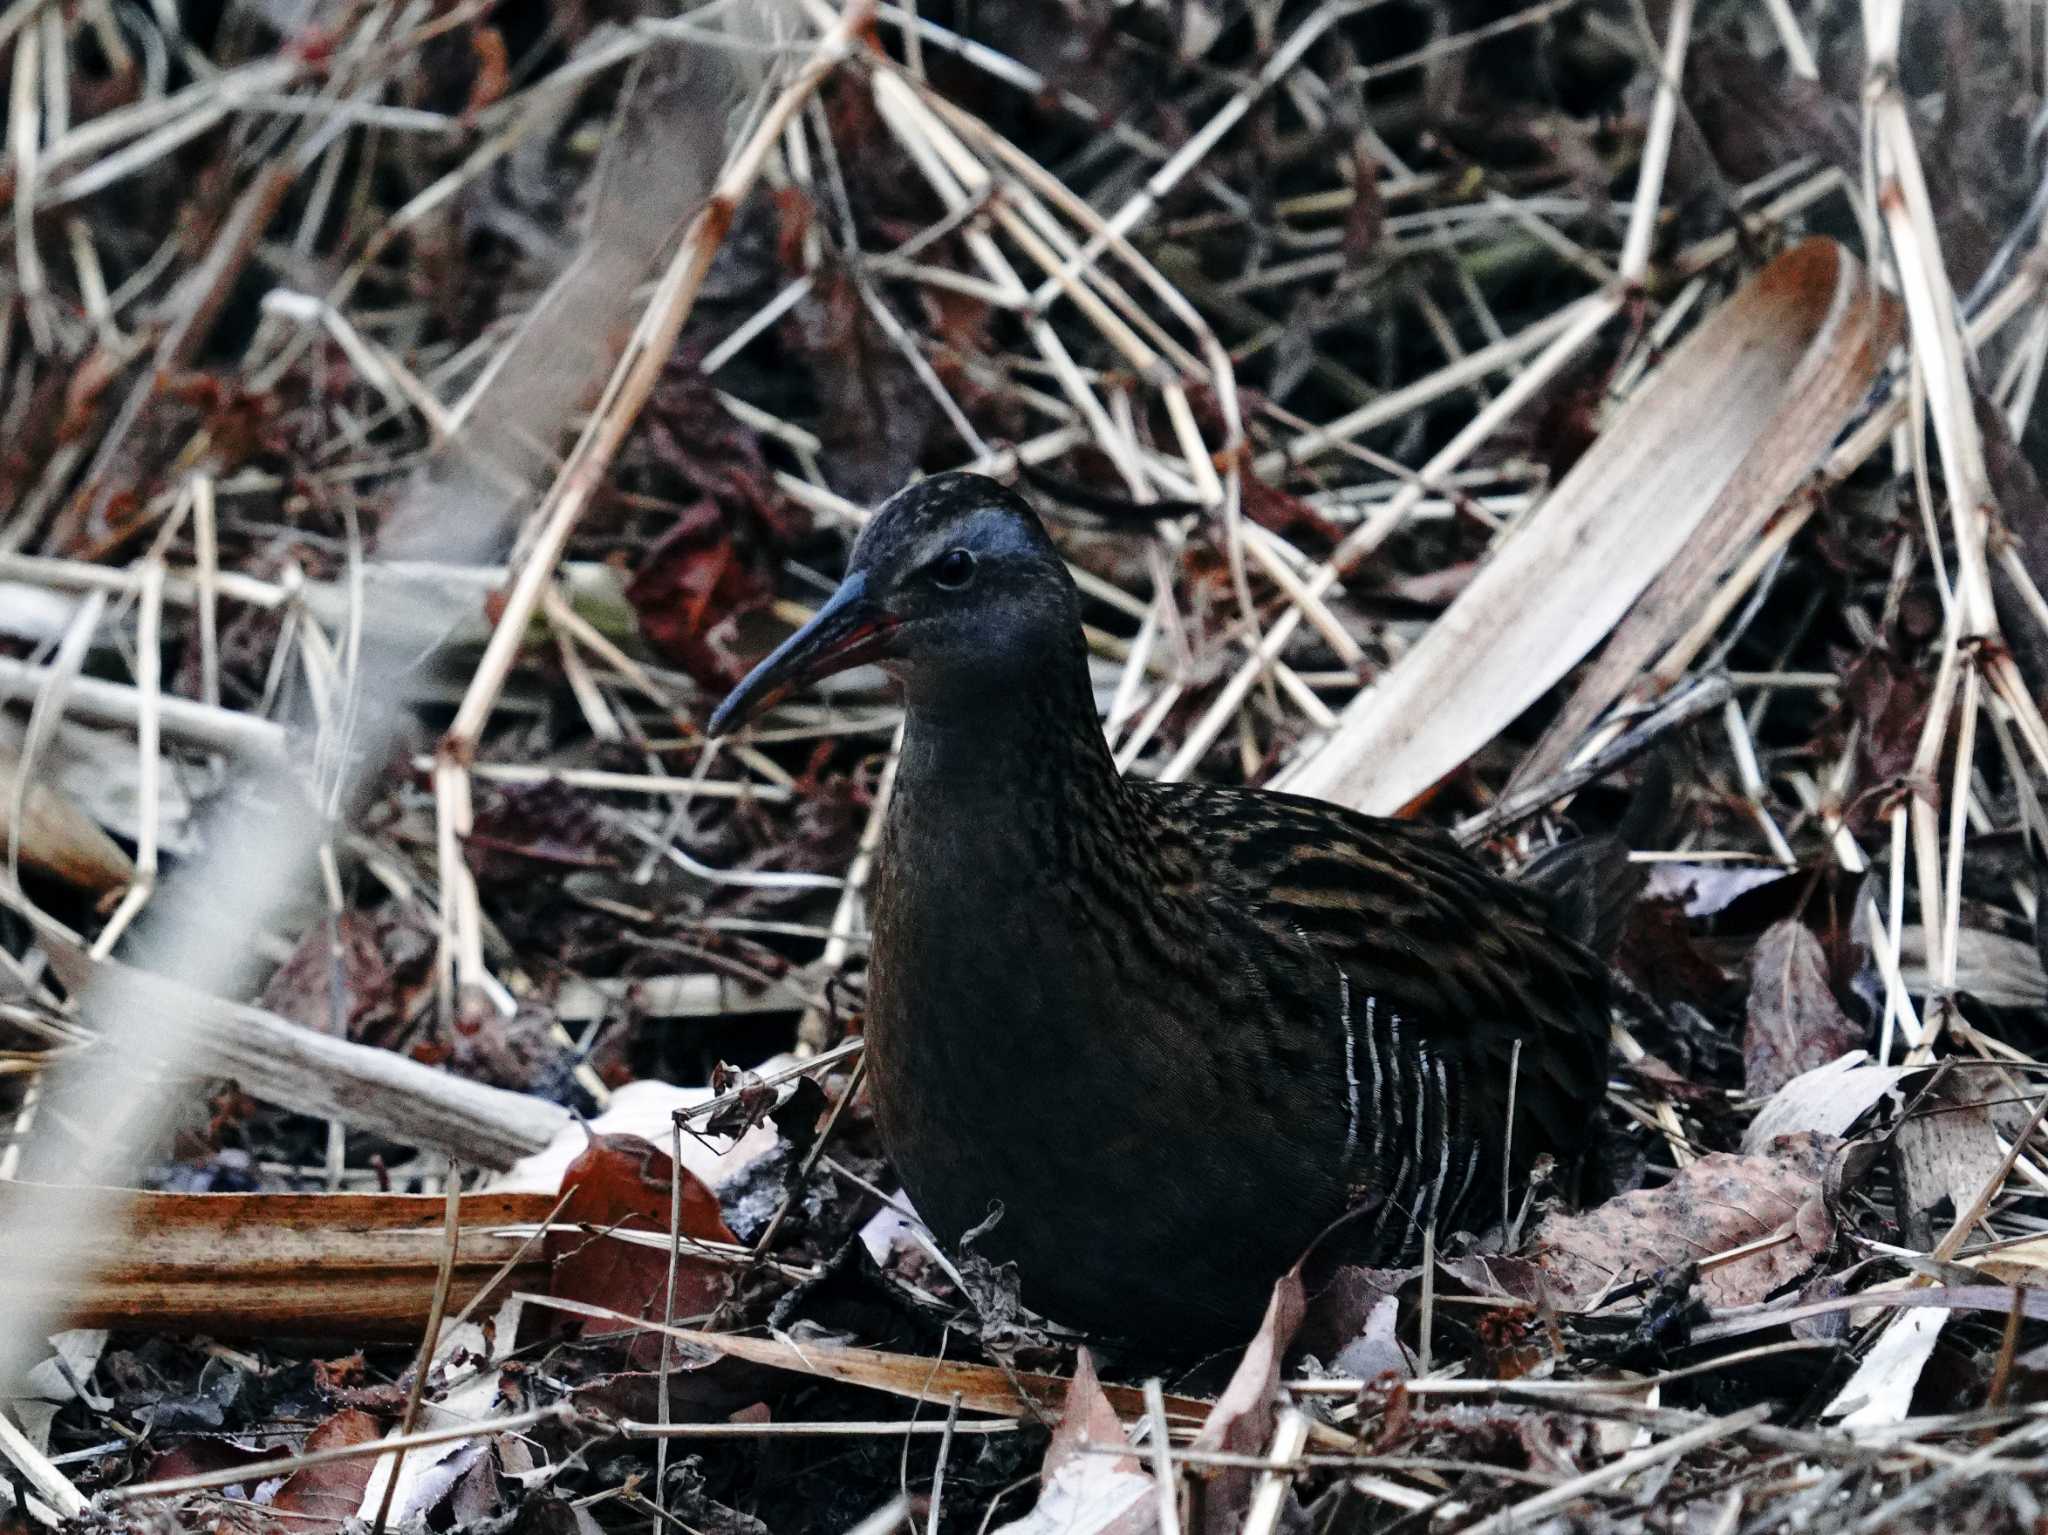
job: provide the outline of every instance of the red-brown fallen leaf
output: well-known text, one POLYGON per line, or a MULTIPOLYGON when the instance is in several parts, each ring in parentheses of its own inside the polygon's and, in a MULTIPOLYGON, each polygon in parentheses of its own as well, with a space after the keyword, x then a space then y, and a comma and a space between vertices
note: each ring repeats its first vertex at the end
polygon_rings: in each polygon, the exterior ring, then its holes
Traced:
POLYGON ((283 448, 278 425, 281 403, 275 394, 249 389, 239 379, 201 370, 159 377, 158 386, 160 396, 198 409, 203 415, 203 431, 216 472, 224 474, 262 453, 283 448))
POLYGON ((718 690, 730 685, 745 668, 725 643, 730 639, 729 619, 762 606, 773 593, 765 572, 737 551, 729 524, 717 505, 707 498, 688 505, 670 530, 653 546, 625 591, 639 618, 641 629, 650 644, 709 689, 718 690))
POLYGON ((776 188, 769 199, 776 221, 775 249, 777 266, 785 273, 792 275, 802 274, 808 269, 804 251, 817 217, 815 205, 801 187, 776 188))
POLYGON ((815 427, 821 442, 820 461, 829 485, 857 502, 874 503, 901 487, 924 459, 936 432, 943 430, 937 404, 869 307, 860 286, 843 264, 829 260, 814 271, 810 295, 794 307, 782 329, 796 342, 793 352, 808 359, 818 405, 815 427))
MULTIPOLYGON (((665 1249, 618 1241, 593 1233, 618 1229, 667 1234, 670 1226, 672 1161, 667 1154, 649 1142, 630 1135, 592 1135, 590 1145, 566 1170, 561 1189, 567 1200, 555 1221, 592 1229, 550 1237, 554 1296, 638 1318, 660 1321, 666 1296, 669 1254, 665 1249)), ((691 1257, 686 1248, 677 1269, 674 1315, 679 1321, 703 1316, 725 1301, 730 1289, 727 1271, 691 1257)), ((683 1168, 680 1230, 685 1238, 732 1243, 737 1240, 724 1223, 715 1194, 683 1168)), ((578 1329, 587 1337, 632 1331, 624 1322, 587 1318, 578 1329)), ((642 1335, 635 1344, 635 1359, 658 1360, 658 1345, 652 1335, 642 1335)))
POLYGON ((365 1043, 388 1045, 416 1019, 428 999, 432 981, 433 934, 400 908, 374 916, 351 910, 342 912, 336 921, 318 920, 307 929, 290 957, 273 974, 260 999, 261 1006, 308 1028, 365 1043))
POLYGON ((63 414, 56 428, 57 441, 71 441, 85 436, 97 422, 100 405, 109 387, 121 376, 124 364, 118 354, 105 347, 96 347, 66 376, 63 403, 63 414))
POLYGON ((1811 1268, 1833 1241, 1834 1225, 1822 1194, 1827 1172, 1843 1143, 1835 1137, 1807 1133, 1777 1137, 1758 1155, 1710 1154, 1691 1164, 1660 1188, 1626 1193, 1580 1215, 1551 1215, 1538 1227, 1523 1259, 1477 1260, 1487 1280, 1533 1302, 1539 1286, 1559 1310, 1588 1310, 1614 1289, 1688 1262, 1702 1262, 1701 1287, 1705 1300, 1717 1309, 1755 1303, 1811 1268), (1711 1258, 1773 1235, 1783 1239, 1733 1263, 1709 1265, 1711 1258))
POLYGON ((279 1452, 275 1447, 244 1445, 229 1439, 195 1437, 178 1444, 149 1460, 144 1481, 168 1480, 256 1464, 277 1458, 279 1452))
POLYGON ((471 32, 470 39, 477 66, 470 93, 461 113, 461 119, 465 126, 473 122, 477 114, 503 97, 509 85, 509 53, 501 32, 494 26, 480 25, 471 32))
POLYGON ((679 509, 674 522, 649 543, 646 534, 635 535, 629 546, 636 567, 626 593, 649 644, 714 691, 724 691, 755 658, 733 655, 734 620, 770 601, 785 550, 808 533, 809 518, 777 488, 756 434, 736 421, 690 354, 680 354, 666 368, 619 463, 618 489, 679 509))
POLYGON ((330 1360, 314 1360, 312 1365, 316 1388, 322 1397, 344 1406, 395 1417, 401 1415, 410 1392, 396 1380, 370 1380, 365 1354, 358 1351, 347 1356, 330 1360))
MULTIPOLYGON (((1859 787, 1875 787, 1908 774, 1916 755, 1932 693, 1932 679, 1889 643, 1881 643, 1840 667, 1842 702, 1839 720, 1844 730, 1852 722, 1861 726, 1856 735, 1859 787)), ((1874 820, 1880 808, 1875 802, 1856 804, 1851 822, 1874 820)))
MULTIPOLYGON (((1264 1454, 1273 1434, 1282 1361, 1307 1309, 1299 1265, 1276 1282, 1262 1325, 1212 1409, 1193 1445, 1198 1450, 1255 1456, 1264 1454)), ((1256 1473, 1243 1467, 1220 1468, 1205 1484, 1199 1528, 1216 1535, 1242 1527, 1256 1473)))
MULTIPOLYGON (((355 1517, 369 1479, 379 1456, 368 1455, 301 1468, 288 1478, 270 1503, 273 1509, 337 1522, 355 1517)), ((317 1426, 305 1441, 304 1451, 311 1452, 365 1444, 381 1437, 382 1428, 377 1418, 356 1409, 343 1409, 317 1426)))
POLYGON ((1788 917, 1766 931, 1753 952, 1744 1047, 1746 1089, 1752 1096, 1767 1097, 1795 1077, 1833 1061, 1864 1043, 1864 1030, 1844 1013, 1829 984, 1826 959, 1818 939, 1799 921, 1788 917))
POLYGON ((488 796, 476 809, 470 831, 465 836, 465 856, 478 883, 486 887, 508 885, 529 888, 536 875, 546 875, 557 869, 603 869, 612 863, 623 845, 612 826, 591 809, 588 798, 558 783, 506 786, 488 796))
POLYGON ((1379 245, 1384 231, 1386 212, 1381 177, 1382 165, 1361 140, 1352 148, 1354 198, 1344 220, 1341 247, 1346 273, 1361 268, 1379 245))
POLYGON ((1715 996, 1727 979, 1693 936, 1681 901, 1648 897, 1637 902, 1624 929, 1615 964, 1627 978, 1660 1002, 1691 1001, 1715 996))
POLYGON ((1303 500, 1247 471, 1241 477, 1243 510, 1245 515, 1262 526, 1291 539, 1308 541, 1322 547, 1331 547, 1341 539, 1343 532, 1303 500))
POLYGON ((1103 1454, 1101 1448, 1127 1444, 1119 1417, 1099 1383, 1089 1349, 1083 1347, 1040 1472, 1041 1495, 1031 1514, 1001 1527, 996 1535, 1140 1535, 1158 1527, 1154 1480, 1141 1471, 1135 1454, 1103 1454))
MULTIPOLYGON (((1126 1444, 1123 1426, 1100 1383, 1090 1350, 1084 1345, 1077 1353, 1075 1373, 1070 1384, 1059 1423, 1052 1436, 1041 1469, 1041 1484, 1048 1484, 1060 1467, 1072 1459, 1092 1455, 1091 1448, 1126 1444)), ((1101 1457, 1109 1467, 1133 1472, 1139 1465, 1134 1454, 1101 1457)))

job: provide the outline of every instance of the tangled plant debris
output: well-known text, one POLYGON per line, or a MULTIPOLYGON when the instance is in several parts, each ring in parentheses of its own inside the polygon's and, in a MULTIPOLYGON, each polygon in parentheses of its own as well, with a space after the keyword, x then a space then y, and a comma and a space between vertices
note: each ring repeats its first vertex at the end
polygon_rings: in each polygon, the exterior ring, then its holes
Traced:
POLYGON ((2048 503, 2042 496, 2044 49, 2037 6, 1834 0, 1308 0, 641 6, 234 0, 213 7, 17 4, 0 9, 8 104, 0 184, 0 1316, 0 1528, 829 1531, 2026 1530, 2041 1523, 2048 1372, 2042 785, 2048 782, 2048 503), (1287 1275, 1256 1337, 1203 1361, 1165 1360, 1031 1316, 1005 1267, 933 1244, 899 1194, 862 1090, 864 887, 891 781, 897 709, 872 670, 787 701, 732 743, 703 734, 716 697, 829 593, 868 506, 916 474, 966 466, 1022 486, 1080 583, 1103 728, 1128 774, 1270 784, 1437 822, 1515 870, 1576 833, 1626 834, 1646 878, 1619 899, 1614 1066, 1581 1205, 1565 1168, 1503 1193, 1494 1230, 1438 1233, 1425 1265, 1287 1275), (1629 809, 1662 784, 1670 813, 1649 829, 1629 809))

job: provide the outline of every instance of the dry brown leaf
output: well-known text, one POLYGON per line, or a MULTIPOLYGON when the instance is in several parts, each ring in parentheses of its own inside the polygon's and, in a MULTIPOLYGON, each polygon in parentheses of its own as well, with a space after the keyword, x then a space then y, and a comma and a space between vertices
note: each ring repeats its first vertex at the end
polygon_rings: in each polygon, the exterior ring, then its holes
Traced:
POLYGON ((431 998, 434 934, 402 907, 374 915, 346 909, 336 919, 311 923, 290 955, 267 981, 257 1005, 312 1031, 389 1048, 392 1038, 411 1025, 431 998))
MULTIPOLYGON (((1276 1283, 1262 1324, 1194 1441, 1195 1449, 1255 1456, 1264 1453, 1274 1431, 1282 1361, 1306 1311, 1304 1287, 1298 1265, 1276 1283)), ((1206 1482, 1201 1503, 1201 1528, 1216 1535, 1240 1529, 1257 1474, 1245 1467, 1220 1468, 1206 1482)))
POLYGON ((1545 1278, 1552 1303, 1567 1311, 1591 1307, 1611 1289, 1688 1262, 1702 1263, 1701 1286, 1709 1305, 1724 1307, 1755 1303, 1809 1269, 1832 1243, 1834 1227, 1822 1197, 1825 1175, 1842 1142, 1811 1133, 1778 1137, 1759 1155, 1711 1154, 1686 1167, 1661 1188, 1624 1194, 1580 1215, 1552 1215, 1538 1228, 1528 1254, 1545 1278), (1785 1239, 1732 1263, 1709 1265, 1709 1260, 1760 1239, 1782 1234, 1785 1239))
MULTIPOLYGON (((355 1517, 378 1456, 368 1455, 303 1468, 291 1474, 272 1500, 271 1507, 280 1512, 305 1515, 318 1520, 338 1522, 355 1517)), ((314 1452, 366 1444, 380 1437, 382 1429, 376 1417, 356 1409, 343 1409, 314 1428, 302 1449, 314 1452)))
POLYGON ((2000 1247, 1965 1261, 1988 1277, 2012 1284, 2039 1287, 2048 1282, 2048 1237, 2032 1237, 2000 1247))
MULTIPOLYGON (((1957 933, 1956 989, 1992 1006, 2039 1007, 2048 1003, 2048 974, 2034 943, 1965 925, 1957 933)), ((1917 993, 1932 989, 1936 983, 1930 968, 1925 929, 1916 924, 1904 927, 1900 936, 1900 966, 1907 988, 1917 993)))
POLYGON ((1799 920, 1787 918, 1766 930, 1753 951, 1744 1048, 1746 1089, 1752 1096, 1768 1096, 1801 1074, 1834 1061, 1862 1043, 1864 1030, 1845 1015, 1829 984, 1826 960, 1818 940, 1799 920))
POLYGON ((1901 1422, 1909 1415, 1913 1396, 1925 1366, 1952 1313, 1945 1309, 1917 1307, 1893 1314, 1853 1375, 1823 1411, 1824 1418, 1839 1418, 1844 1429, 1856 1430, 1901 1422))
MULTIPOLYGON (((660 1319, 668 1300, 669 1250, 612 1240, 599 1233, 616 1229, 667 1234, 671 1225, 672 1178, 681 1178, 680 1233, 685 1242, 677 1267, 672 1316, 698 1318, 721 1306, 730 1292, 730 1270, 691 1256, 689 1241, 738 1242, 724 1223, 716 1196, 685 1169, 676 1169, 668 1154, 645 1140, 629 1135, 593 1135, 585 1152, 569 1165, 561 1187, 565 1201, 556 1223, 581 1225, 586 1231, 551 1235, 548 1248, 555 1265, 551 1289, 555 1295, 633 1319, 660 1319)), ((598 1318, 580 1329, 589 1336, 637 1332, 629 1323, 598 1318)), ((650 1363, 660 1357, 651 1334, 639 1334, 650 1363)))
POLYGON ((1398 1329, 1402 1292, 1417 1285, 1420 1269, 1385 1269, 1343 1264, 1334 1270, 1318 1292, 1308 1298, 1304 1319, 1294 1338, 1294 1352, 1317 1359, 1332 1375, 1372 1380, 1386 1373, 1409 1379, 1414 1373, 1414 1360, 1400 1340, 1398 1329))
POLYGON ((421 1470, 393 1503, 412 1517, 422 1517, 427 1529, 469 1530, 500 1511, 503 1503, 498 1494, 497 1436, 462 1441, 421 1470))
POLYGON ((732 649, 739 619, 767 605, 774 594, 774 564, 764 549, 747 547, 735 537, 732 516, 707 496, 682 508, 673 527, 646 551, 626 591, 644 639, 664 659, 673 661, 709 691, 730 687, 756 657, 737 656, 732 649))
MULTIPOLYGON (((146 1463, 145 1481, 167 1480, 255 1465, 274 1459, 280 1453, 276 1448, 245 1445, 225 1437, 185 1439, 170 1449, 151 1456, 146 1463)), ((0 1522, 0 1535, 11 1535, 6 1524, 0 1522)))
POLYGON ((999 1535, 1138 1535, 1157 1526, 1154 1480, 1141 1472, 1135 1454, 1097 1454, 1094 1447, 1126 1444, 1122 1424, 1098 1381, 1090 1351, 1083 1347, 1041 1470, 1041 1498, 1029 1515, 1000 1527, 999 1535))
MULTIPOLYGON (((1918 653, 1883 636, 1841 670, 1844 719, 1855 722, 1857 783, 1880 784, 1911 772, 1933 695, 1933 679, 1920 667, 1918 653)), ((1881 818, 1875 805, 1860 807, 1862 825, 1874 827, 1881 818)))
MULTIPOLYGON (((2000 1108, 2010 1111, 2003 1117, 2024 1122, 2027 1106, 2009 1102, 2010 1091, 1994 1074, 1952 1072, 1933 1088, 1898 1129, 1896 1141, 1901 1176, 1910 1209, 1926 1212, 1946 1199, 1957 1213, 1967 1209, 1987 1183, 2001 1172, 2006 1154, 2000 1139, 2000 1108)), ((2008 1138, 2018 1127, 2016 1123, 2004 1126, 2008 1138)))
POLYGON ((1138 1462, 1135 1455, 1095 1456, 1089 1448, 1127 1443, 1122 1423, 1101 1386, 1090 1349, 1083 1345, 1077 1352, 1075 1373, 1070 1383, 1059 1425, 1052 1435, 1041 1470, 1041 1484, 1049 1484, 1053 1474, 1071 1459, 1088 1458, 1122 1470, 1137 1470, 1138 1462))
MULTIPOLYGON (((123 849, 102 828, 38 775, 26 794, 19 834, 22 865, 82 890, 99 894, 121 889, 135 878, 135 866, 123 849)), ((0 743, 0 851, 16 836, 13 815, 18 787, 19 755, 0 743)))

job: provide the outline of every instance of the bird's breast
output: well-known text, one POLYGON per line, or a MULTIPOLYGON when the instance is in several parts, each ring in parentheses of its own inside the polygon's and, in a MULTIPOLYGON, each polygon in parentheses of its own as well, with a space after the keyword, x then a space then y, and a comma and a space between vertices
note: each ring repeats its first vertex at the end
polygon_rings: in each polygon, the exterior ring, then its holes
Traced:
POLYGON ((988 829, 980 844, 934 836, 927 822, 916 837, 885 837, 873 889, 868 1024, 870 1075, 881 1132, 912 1199, 943 1237, 956 1237, 1002 1202, 1014 1252, 1081 1235, 1127 1268, 1180 1262, 1217 1219, 1279 1227, 1280 1245, 1311 1236, 1342 1196, 1341 1045, 1330 1015, 1326 1070, 1274 1069, 1273 997, 1197 914, 1161 909, 1157 891, 1105 884, 988 829), (1288 1167, 1301 1205, 1281 1218, 1268 1208, 1277 1168, 1288 1167), (1156 1228, 1128 1212, 1151 1210, 1156 1228))

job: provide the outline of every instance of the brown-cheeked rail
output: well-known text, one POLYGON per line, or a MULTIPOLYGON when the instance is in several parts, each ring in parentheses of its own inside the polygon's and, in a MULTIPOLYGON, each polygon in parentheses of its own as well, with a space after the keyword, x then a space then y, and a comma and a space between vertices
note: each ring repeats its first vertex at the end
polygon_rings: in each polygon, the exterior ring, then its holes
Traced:
POLYGON ((752 671, 712 716, 718 734, 802 685, 860 663, 876 662, 901 684, 908 711, 901 756, 873 878, 866 1038, 873 1106, 884 1143, 916 1209, 948 1244, 1002 1209, 976 1250, 1018 1264, 1025 1303, 1058 1322, 1176 1349, 1249 1335, 1277 1277, 1349 1211, 1325 1245, 1358 1262, 1412 1261, 1428 1228, 1499 1220, 1504 1184, 1545 1153, 1569 1160, 1585 1144, 1607 1080, 1607 970, 1568 930, 1571 903, 1489 871, 1438 830, 1276 792, 1123 779, 1097 722, 1073 580, 1029 505, 993 480, 952 472, 919 482, 882 505, 857 539, 844 582, 810 622, 752 671))

